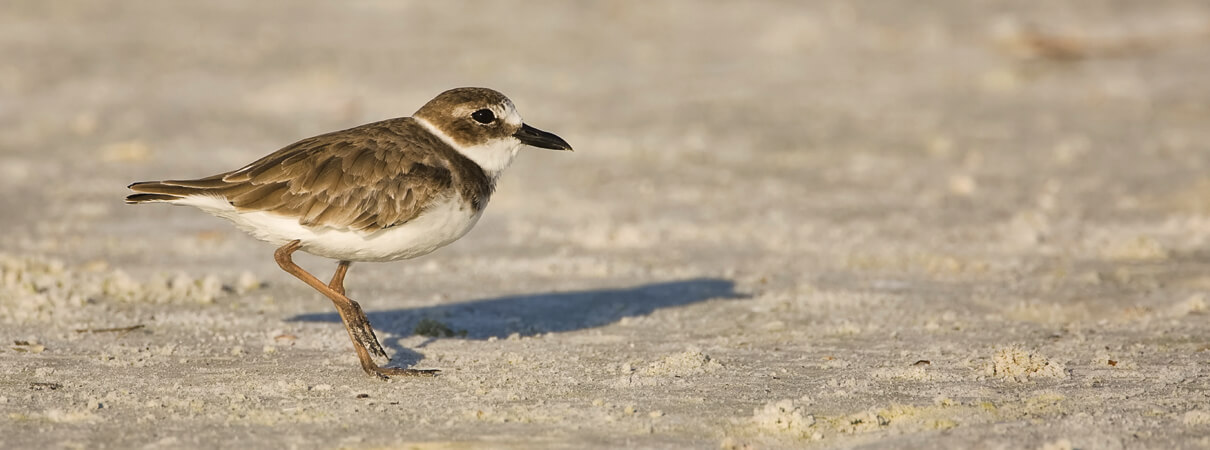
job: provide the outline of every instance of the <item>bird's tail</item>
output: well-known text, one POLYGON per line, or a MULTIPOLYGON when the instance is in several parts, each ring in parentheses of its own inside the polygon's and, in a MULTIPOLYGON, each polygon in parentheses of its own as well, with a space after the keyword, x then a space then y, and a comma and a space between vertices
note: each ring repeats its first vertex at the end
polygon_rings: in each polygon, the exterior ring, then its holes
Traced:
POLYGON ((226 186, 219 175, 195 180, 173 180, 138 182, 129 185, 128 188, 137 193, 126 196, 125 202, 129 204, 156 202, 167 202, 172 203, 193 195, 203 195, 214 189, 226 186))

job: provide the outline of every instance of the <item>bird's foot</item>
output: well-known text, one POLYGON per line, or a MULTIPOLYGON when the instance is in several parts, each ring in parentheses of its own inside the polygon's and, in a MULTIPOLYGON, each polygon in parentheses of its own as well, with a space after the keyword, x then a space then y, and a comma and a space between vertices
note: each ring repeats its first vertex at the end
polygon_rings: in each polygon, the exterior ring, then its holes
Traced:
POLYGON ((388 379, 392 376, 411 377, 436 377, 440 372, 440 370, 434 369, 408 369, 398 368, 380 367, 375 371, 375 375, 384 380, 388 379))
POLYGON ((388 380, 391 376, 414 377, 436 377, 440 370, 433 369, 410 369, 386 367, 379 366, 367 358, 362 358, 361 363, 362 367, 365 372, 382 380, 388 380))

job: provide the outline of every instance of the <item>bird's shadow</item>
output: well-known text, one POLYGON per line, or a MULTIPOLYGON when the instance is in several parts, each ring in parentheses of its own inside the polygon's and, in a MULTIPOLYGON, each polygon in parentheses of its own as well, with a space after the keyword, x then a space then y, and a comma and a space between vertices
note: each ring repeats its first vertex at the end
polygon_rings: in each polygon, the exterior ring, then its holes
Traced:
MULTIPOLYGON (((606 289, 507 296, 442 305, 368 312, 367 317, 375 329, 403 337, 425 330, 446 337, 481 340, 494 337, 503 338, 515 333, 524 336, 553 332, 565 332, 608 325, 626 317, 647 315, 658 309, 676 307, 713 299, 738 299, 748 297, 735 291, 734 281, 714 278, 699 278, 648 284, 630 288, 606 289)), ((400 345, 397 338, 382 343, 395 351, 392 365, 409 366, 422 359, 421 355, 400 345)), ((341 322, 339 315, 334 312, 301 314, 287 320, 309 322, 341 322)), ((424 347, 430 340, 416 347, 424 347)))

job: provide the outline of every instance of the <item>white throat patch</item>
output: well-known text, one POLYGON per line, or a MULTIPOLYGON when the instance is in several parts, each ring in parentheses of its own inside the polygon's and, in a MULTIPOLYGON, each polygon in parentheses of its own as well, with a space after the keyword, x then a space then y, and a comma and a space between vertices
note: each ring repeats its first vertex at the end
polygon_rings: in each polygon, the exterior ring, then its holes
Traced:
POLYGON ((482 168, 492 179, 496 179, 504 169, 510 165, 523 145, 520 140, 512 136, 496 139, 483 144, 469 147, 462 147, 446 134, 424 119, 414 118, 420 125, 482 168))

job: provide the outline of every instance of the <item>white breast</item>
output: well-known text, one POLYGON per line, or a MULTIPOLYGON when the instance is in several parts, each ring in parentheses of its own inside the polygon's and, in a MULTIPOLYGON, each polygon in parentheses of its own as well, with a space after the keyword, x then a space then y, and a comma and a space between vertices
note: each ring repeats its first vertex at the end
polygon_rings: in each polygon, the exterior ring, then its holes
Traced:
POLYGON ((320 256, 339 260, 380 262, 414 258, 427 254, 462 237, 477 223, 482 211, 477 211, 455 195, 439 199, 418 217, 404 224, 370 233, 321 227, 307 227, 300 225, 297 217, 288 217, 261 211, 245 212, 238 211, 225 200, 208 196, 191 196, 171 203, 197 207, 209 213, 229 220, 246 232, 259 239, 279 246, 296 239, 301 241, 303 251, 320 256))

